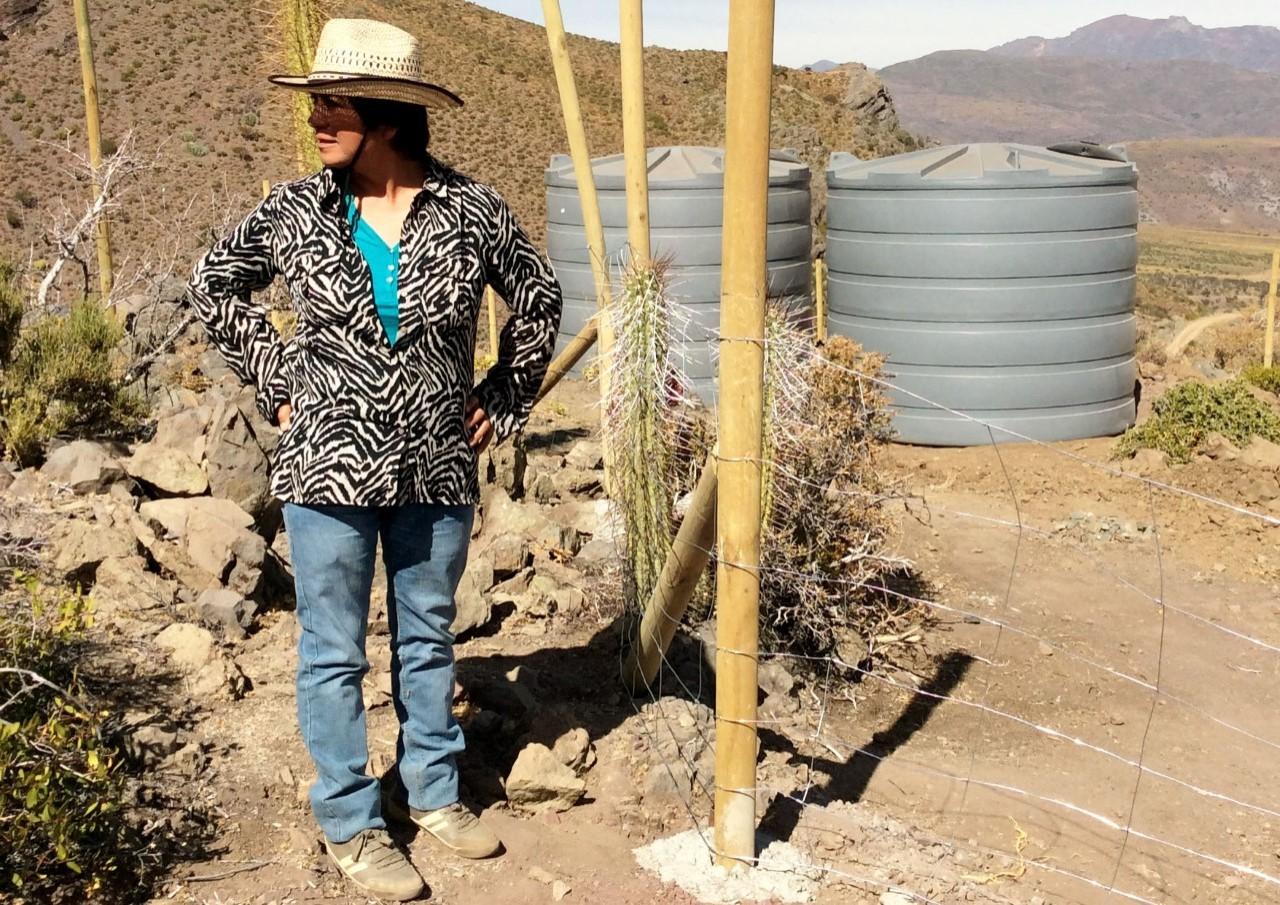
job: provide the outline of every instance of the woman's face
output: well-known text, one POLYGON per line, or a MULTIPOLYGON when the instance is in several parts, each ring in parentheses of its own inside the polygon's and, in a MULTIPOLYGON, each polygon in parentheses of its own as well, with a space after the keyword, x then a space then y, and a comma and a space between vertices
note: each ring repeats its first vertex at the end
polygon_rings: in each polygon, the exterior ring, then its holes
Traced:
POLYGON ((307 122, 314 130, 319 156, 326 167, 341 168, 350 164, 354 160, 365 132, 365 127, 358 114, 346 98, 330 95, 314 94, 312 98, 312 112, 307 122))

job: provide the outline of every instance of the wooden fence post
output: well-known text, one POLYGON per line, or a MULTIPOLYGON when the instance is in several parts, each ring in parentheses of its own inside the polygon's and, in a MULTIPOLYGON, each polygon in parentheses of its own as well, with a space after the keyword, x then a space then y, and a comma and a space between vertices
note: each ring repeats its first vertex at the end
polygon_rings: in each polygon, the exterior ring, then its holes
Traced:
POLYGON ((647 175, 648 171, 644 87, 643 30, 642 0, 620 0, 621 75, 623 123, 628 222, 628 237, 633 265, 647 268, 651 259, 647 175))
POLYGON ((668 554, 658 581, 648 602, 633 643, 622 666, 622 680, 629 693, 636 694, 649 687, 657 675, 663 658, 687 609, 690 599, 709 561, 715 537, 715 516, 717 504, 717 449, 713 447, 703 468, 686 513, 668 554))
POLYGON ((1273 252, 1272 265, 1266 313, 1265 337, 1264 342, 1264 366, 1271 367, 1274 361, 1274 340, 1277 298, 1277 287, 1280 282, 1280 249, 1273 252))
MULTIPOLYGON (((598 311, 599 381, 602 401, 608 399, 609 391, 613 329, 607 312, 611 295, 604 234, 588 146, 560 8, 559 0, 542 0, 547 35, 561 102, 567 138, 574 165, 583 217, 590 262, 596 286, 598 311)), ((606 443, 604 455, 604 486, 607 494, 610 490, 612 479, 611 454, 606 443)), ((602 428, 607 414, 607 407, 601 404, 602 428)))
MULTIPOLYGON (((87 0, 74 0, 74 10, 81 64, 85 103, 85 113, 89 161, 92 172, 93 199, 97 198, 101 189, 99 174, 102 163, 102 150, 98 93, 93 51, 91 28, 87 0)), ((104 303, 109 297, 113 283, 113 270, 108 221, 104 210, 97 223, 97 254, 101 296, 104 303)))
POLYGON ((487 310, 489 351, 496 363, 499 353, 499 335, 497 321, 496 293, 492 286, 486 286, 485 297, 487 310))
POLYGON ((827 306, 827 269, 824 258, 820 257, 814 261, 815 322, 815 338, 818 343, 825 343, 827 336, 828 311, 827 306))
POLYGON ((727 73, 724 239, 720 320, 719 429, 720 456, 718 505, 716 742, 715 763, 715 847, 720 865, 730 868, 751 865, 755 859, 759 586, 762 491, 763 379, 766 288, 766 247, 774 9, 773 0, 731 0, 727 73))

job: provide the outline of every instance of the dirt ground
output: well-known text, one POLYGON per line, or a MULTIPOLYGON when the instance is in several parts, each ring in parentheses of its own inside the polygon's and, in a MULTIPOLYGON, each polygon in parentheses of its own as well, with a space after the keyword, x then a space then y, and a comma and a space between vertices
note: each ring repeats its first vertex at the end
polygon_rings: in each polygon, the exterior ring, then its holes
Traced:
MULTIPOLYGON (((935 620, 925 631, 882 644, 874 675, 804 682, 782 729, 762 732, 762 781, 792 796, 763 796, 764 832, 797 844, 818 866, 817 903, 876 903, 888 885, 936 902, 1087 903, 1124 900, 1109 885, 1141 902, 1251 904, 1277 901, 1277 887, 1172 847, 1131 835, 1118 865, 1124 823, 1152 837, 1272 874, 1280 873, 1280 806, 1276 798, 1280 656, 1280 528, 1089 467, 1062 453, 1105 462, 1111 443, 1100 440, 1054 446, 936 450, 893 446, 885 463, 904 483, 899 550, 918 565, 935 620), (1147 772, 1138 784, 1139 751, 1147 772)), ((501 797, 502 756, 479 734, 462 762, 465 794, 507 842, 504 858, 475 865, 438 853, 423 839, 405 839, 437 902, 504 905, 549 901, 682 905, 696 900, 638 868, 633 850, 705 816, 704 803, 659 823, 637 805, 650 741, 617 681, 619 640, 608 619, 609 600, 573 618, 509 616, 497 630, 457 647, 461 686, 479 688, 516 670, 533 678, 544 706, 588 729, 597 755, 584 803, 563 814, 530 819, 512 814, 501 797)), ((304 798, 311 772, 294 720, 292 613, 272 611, 237 656, 254 685, 247 698, 210 704, 193 728, 210 761, 195 792, 214 804, 222 820, 211 857, 180 869, 156 901, 234 905, 362 901, 324 861, 304 798)), ((1257 474, 1229 462, 1159 470, 1156 479, 1244 504, 1257 474)), ((596 415, 580 385, 566 385, 535 420, 531 433, 572 422, 586 432, 596 415)), ((395 718, 383 692, 371 687, 369 733, 374 771, 393 760, 395 718)), ((369 646, 375 674, 390 656, 377 615, 369 646)))

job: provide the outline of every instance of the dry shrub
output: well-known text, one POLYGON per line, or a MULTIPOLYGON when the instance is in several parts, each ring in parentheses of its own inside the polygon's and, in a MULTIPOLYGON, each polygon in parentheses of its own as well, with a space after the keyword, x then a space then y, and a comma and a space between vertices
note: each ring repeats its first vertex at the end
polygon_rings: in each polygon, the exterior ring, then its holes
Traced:
POLYGON ((1260 361, 1263 348, 1263 330, 1261 325, 1252 318, 1246 318, 1214 332, 1212 343, 1212 359, 1215 366, 1232 373, 1237 373, 1260 361))
POLYGON ((825 357, 817 354, 811 338, 778 317, 771 319, 766 367, 769 386, 766 399, 767 490, 762 559, 762 644, 765 649, 816 655, 836 653, 851 634, 868 640, 905 609, 879 589, 910 566, 907 561, 886 551, 893 525, 883 506, 895 490, 876 466, 877 451, 889 435, 890 416, 884 396, 869 378, 878 375, 882 362, 848 339, 836 337, 826 344, 825 357))

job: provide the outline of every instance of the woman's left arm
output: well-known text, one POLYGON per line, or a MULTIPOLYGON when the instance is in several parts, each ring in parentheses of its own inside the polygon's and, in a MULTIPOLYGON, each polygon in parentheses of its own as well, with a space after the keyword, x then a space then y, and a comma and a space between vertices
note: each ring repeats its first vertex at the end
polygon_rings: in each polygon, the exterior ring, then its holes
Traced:
POLYGON ((485 265, 487 279, 510 308, 511 315, 501 332, 497 362, 475 388, 474 393, 493 426, 495 441, 499 442, 524 427, 553 353, 562 310, 561 289, 549 265, 533 244, 503 199, 491 189, 480 187, 488 198, 492 221, 489 225, 485 265))

